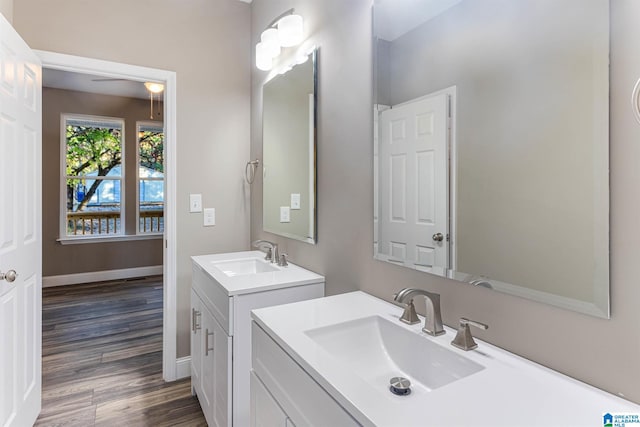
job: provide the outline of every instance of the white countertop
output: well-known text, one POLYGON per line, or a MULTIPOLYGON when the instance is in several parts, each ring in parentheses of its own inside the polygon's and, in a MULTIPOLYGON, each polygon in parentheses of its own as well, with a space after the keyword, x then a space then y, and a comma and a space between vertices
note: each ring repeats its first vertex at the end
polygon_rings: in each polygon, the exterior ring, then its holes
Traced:
POLYGON ((218 268, 215 267, 216 263, 255 258, 262 261, 265 255, 262 251, 244 251, 239 252, 194 256, 190 257, 196 263, 226 291, 229 296, 243 294, 315 283, 324 283, 324 277, 291 263, 285 267, 281 267, 274 263, 263 261, 277 271, 264 272, 234 276, 228 276, 218 268))
POLYGON ((640 406, 551 370, 479 340, 477 349, 465 352, 450 345, 456 331, 446 327, 447 334, 433 338, 421 332, 423 324, 407 325, 400 322, 401 308, 362 292, 354 292, 314 300, 254 310, 251 316, 269 335, 360 423, 367 426, 577 426, 602 426, 604 413, 625 413, 640 414, 640 406), (431 391, 419 391, 406 396, 394 396, 384 387, 374 388, 312 340, 304 331, 367 317, 372 315, 391 320, 406 329, 482 365, 485 369, 431 391))

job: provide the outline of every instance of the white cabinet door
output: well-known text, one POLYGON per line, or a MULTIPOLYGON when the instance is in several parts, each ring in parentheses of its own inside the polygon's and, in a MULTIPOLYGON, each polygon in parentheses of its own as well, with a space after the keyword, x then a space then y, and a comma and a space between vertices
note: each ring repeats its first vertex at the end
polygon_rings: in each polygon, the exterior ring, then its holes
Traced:
POLYGON ((202 389, 202 397, 199 396, 200 403, 209 425, 217 427, 231 427, 232 423, 231 410, 231 400, 232 372, 231 368, 232 354, 232 344, 231 339, 211 314, 207 308, 203 306, 202 311, 203 347, 201 379, 202 389))
POLYGON ((251 427, 287 427, 287 416, 261 382, 252 370, 250 377, 251 401, 251 427))
POLYGON ((33 425, 41 408, 41 176, 41 62, 0 13, 0 269, 0 273, 9 273, 0 282, 0 425, 5 427, 33 425))
POLYGON ((213 416, 215 375, 213 338, 214 330, 212 325, 215 321, 207 308, 202 305, 201 322, 202 320, 202 328, 200 349, 201 351, 197 357, 201 357, 200 390, 198 397, 202 410, 209 425, 213 427, 213 416))
POLYGON ((214 337, 213 335, 214 351, 215 393, 214 412, 214 425, 218 427, 232 426, 232 339, 214 318, 213 323, 214 337))
POLYGON ((192 393, 201 394, 201 376, 202 356, 203 352, 202 347, 203 336, 202 329, 202 305, 199 297, 192 289, 191 294, 191 377, 192 393))

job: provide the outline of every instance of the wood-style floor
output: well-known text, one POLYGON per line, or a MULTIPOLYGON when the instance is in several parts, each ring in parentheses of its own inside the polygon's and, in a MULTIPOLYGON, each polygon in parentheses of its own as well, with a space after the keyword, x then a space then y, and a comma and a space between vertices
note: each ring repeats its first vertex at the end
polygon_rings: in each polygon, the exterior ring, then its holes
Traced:
POLYGON ((191 396, 189 379, 168 383, 162 380, 162 314, 163 306, 162 277, 155 276, 148 278, 57 287, 43 289, 43 394, 42 410, 35 426, 207 426, 197 399, 191 396))

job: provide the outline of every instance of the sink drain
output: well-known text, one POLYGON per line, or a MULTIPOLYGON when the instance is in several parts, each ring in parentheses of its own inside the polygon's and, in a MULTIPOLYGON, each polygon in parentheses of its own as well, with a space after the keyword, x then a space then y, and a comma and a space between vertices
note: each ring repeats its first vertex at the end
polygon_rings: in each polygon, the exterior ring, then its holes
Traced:
POLYGON ((409 379, 402 377, 393 377, 390 381, 390 391, 394 394, 398 395, 403 396, 407 395, 411 393, 411 389, 410 388, 411 384, 409 379))

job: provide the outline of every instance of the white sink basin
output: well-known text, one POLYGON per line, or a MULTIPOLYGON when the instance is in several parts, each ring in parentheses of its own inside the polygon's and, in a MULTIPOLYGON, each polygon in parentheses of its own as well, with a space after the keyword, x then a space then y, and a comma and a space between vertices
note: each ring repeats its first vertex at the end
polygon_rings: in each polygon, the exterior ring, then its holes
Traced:
MULTIPOLYGON (((465 352, 449 344, 457 332, 445 326, 446 334, 436 337, 428 336, 421 331, 422 324, 407 325, 398 321, 402 308, 359 291, 295 303, 252 310, 252 318, 287 354, 296 363, 361 425, 367 427, 478 426, 497 427, 556 425, 570 426, 597 425, 605 413, 640 413, 640 406, 584 384, 477 339, 479 346, 477 350, 465 352), (388 380, 397 376, 407 377, 412 383, 411 394, 400 396, 390 393, 388 380)), ((285 392, 293 395, 298 391, 294 388, 285 392)))
POLYGON ((278 271, 278 269, 270 263, 258 258, 246 258, 220 262, 213 262, 212 264, 226 275, 230 277, 242 275, 256 274, 261 273, 278 271))
POLYGON ((305 331, 305 333, 322 348, 342 363, 348 365, 350 369, 368 383, 377 388, 388 388, 390 379, 398 376, 408 378, 411 382, 412 389, 421 388, 430 391, 483 370, 483 366, 439 345, 416 333, 394 324, 379 316, 372 316, 333 325, 305 331))

